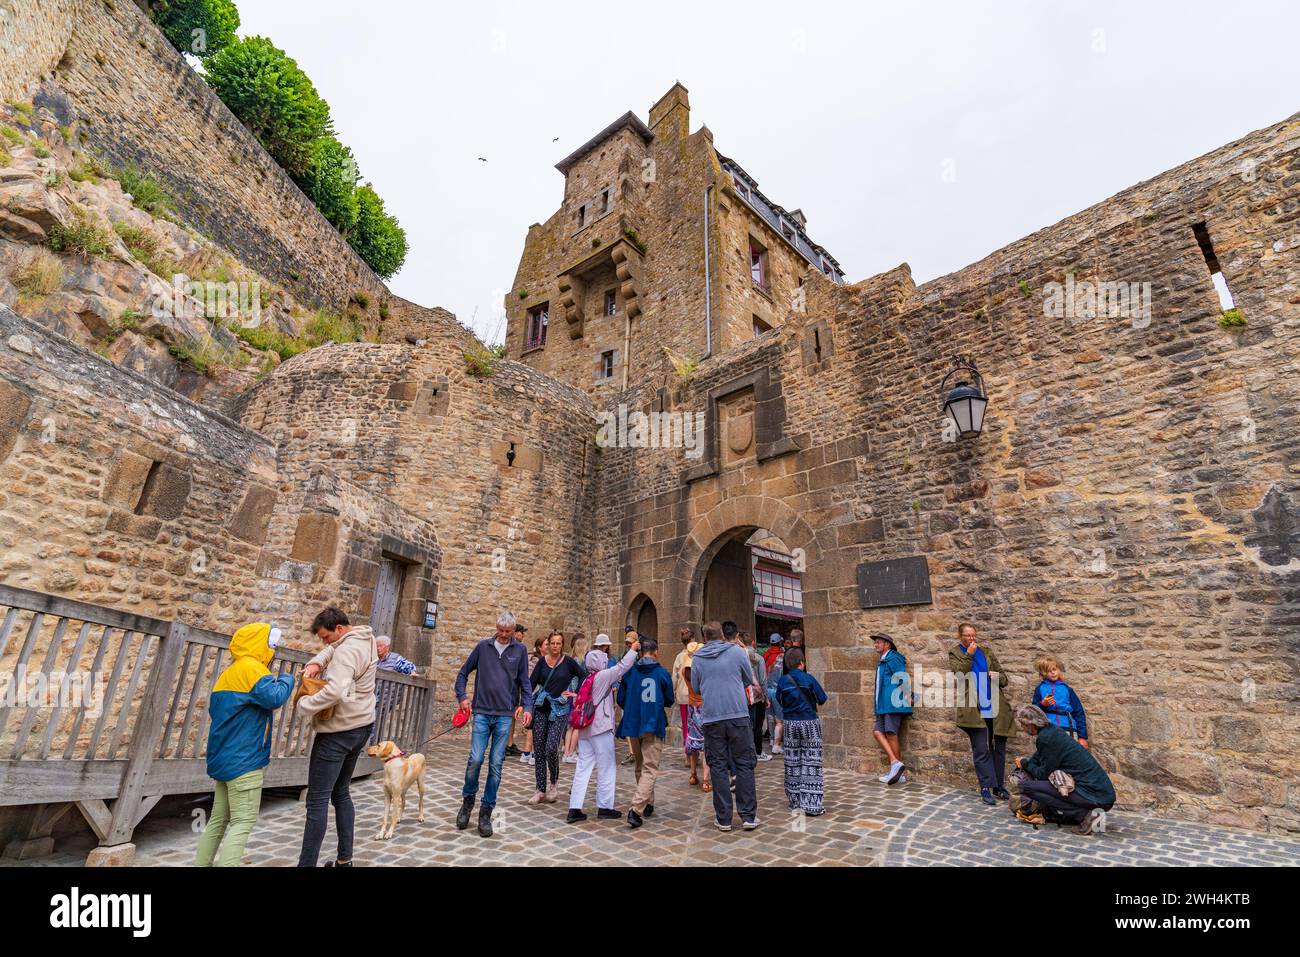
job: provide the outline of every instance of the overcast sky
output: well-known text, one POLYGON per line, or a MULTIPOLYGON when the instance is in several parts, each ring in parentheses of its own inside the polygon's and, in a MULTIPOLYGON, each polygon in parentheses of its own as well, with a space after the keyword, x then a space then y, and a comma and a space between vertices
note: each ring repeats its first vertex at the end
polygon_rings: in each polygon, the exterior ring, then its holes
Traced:
POLYGON ((776 203, 806 212, 810 236, 831 251, 854 282, 908 261, 918 282, 941 276, 1142 180, 1300 110, 1300 5, 1288 2, 1143 2, 759 3, 706 6, 697 2, 435 3, 394 0, 238 0, 242 35, 267 35, 302 65, 331 106, 337 131, 408 234, 411 254, 390 287, 413 302, 447 307, 490 341, 502 336, 502 295, 510 288, 528 225, 545 220, 561 202, 563 181, 554 164, 629 108, 641 116, 678 79, 690 90, 693 130, 707 123, 720 151, 741 163, 776 203))

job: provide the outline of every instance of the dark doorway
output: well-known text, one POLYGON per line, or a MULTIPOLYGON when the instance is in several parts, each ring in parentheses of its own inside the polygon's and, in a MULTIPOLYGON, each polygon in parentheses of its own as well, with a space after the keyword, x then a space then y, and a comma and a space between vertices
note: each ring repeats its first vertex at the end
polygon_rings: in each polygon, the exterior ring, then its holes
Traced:
POLYGON ((794 570, 794 560, 784 543, 763 529, 737 529, 717 550, 704 577, 702 596, 702 622, 734 620, 740 630, 752 632, 758 646, 765 646, 769 636, 775 632, 787 638, 790 631, 803 626, 802 591, 802 574, 794 570))
POLYGON ((637 612, 633 626, 639 635, 653 638, 657 641, 661 641, 658 628, 657 610, 652 600, 646 598, 637 612))

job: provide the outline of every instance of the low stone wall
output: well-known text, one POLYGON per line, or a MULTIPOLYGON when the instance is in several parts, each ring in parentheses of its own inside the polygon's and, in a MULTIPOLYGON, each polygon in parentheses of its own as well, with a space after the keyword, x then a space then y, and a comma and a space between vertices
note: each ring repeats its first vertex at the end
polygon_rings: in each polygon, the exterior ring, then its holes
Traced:
POLYGON ((280 624, 295 646, 312 647, 306 627, 319 608, 338 602, 367 615, 375 567, 384 547, 403 547, 420 566, 407 601, 435 595, 441 554, 431 523, 405 513, 396 503, 321 466, 300 471, 281 467, 273 441, 111 362, 0 306, 0 582, 224 631, 258 618, 280 624))

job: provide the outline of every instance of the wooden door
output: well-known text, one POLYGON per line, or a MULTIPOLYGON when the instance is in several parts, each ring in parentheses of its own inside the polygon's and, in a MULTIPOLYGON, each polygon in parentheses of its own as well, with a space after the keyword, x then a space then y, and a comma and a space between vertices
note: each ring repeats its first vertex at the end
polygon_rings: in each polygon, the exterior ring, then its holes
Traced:
POLYGON ((383 635, 393 636, 393 629, 396 622, 396 613, 401 593, 405 567, 402 563, 389 559, 383 559, 380 564, 379 576, 375 591, 372 612, 370 618, 372 628, 376 636, 383 635))

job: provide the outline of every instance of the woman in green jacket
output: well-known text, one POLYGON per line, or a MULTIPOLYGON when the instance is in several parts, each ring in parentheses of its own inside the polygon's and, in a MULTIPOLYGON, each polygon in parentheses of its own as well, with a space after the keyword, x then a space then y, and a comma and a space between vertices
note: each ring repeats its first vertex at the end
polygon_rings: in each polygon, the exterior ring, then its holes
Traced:
POLYGON ((1014 728, 1014 716, 1005 691, 1008 679, 995 653, 977 642, 977 628, 971 623, 962 623, 957 630, 958 646, 949 652, 949 667, 955 674, 972 676, 958 684, 957 724, 969 737, 982 800, 987 804, 994 805, 997 799, 1007 800, 1010 796, 1004 786, 1006 743, 1014 728))

